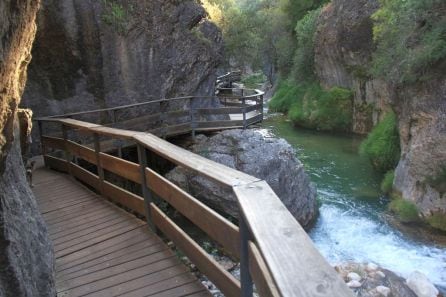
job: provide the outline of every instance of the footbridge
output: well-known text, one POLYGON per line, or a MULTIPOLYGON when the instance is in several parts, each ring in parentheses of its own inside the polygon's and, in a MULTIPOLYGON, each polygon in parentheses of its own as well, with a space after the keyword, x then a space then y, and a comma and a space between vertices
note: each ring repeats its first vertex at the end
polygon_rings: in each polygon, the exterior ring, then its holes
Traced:
POLYGON ((342 280, 316 249, 309 237, 265 181, 219 164, 181 148, 167 141, 169 137, 186 134, 236 128, 248 128, 263 120, 263 93, 256 90, 222 89, 216 97, 202 97, 192 96, 159 100, 105 109, 47 117, 37 119, 44 165, 36 170, 34 191, 41 211, 46 221, 55 250, 57 287, 58 296, 210 296, 209 292, 197 278, 204 275, 226 296, 311 296, 330 297, 353 296, 342 280), (167 180, 156 165, 155 159, 179 166, 230 191, 235 195, 240 211, 237 225, 195 198, 188 192, 167 180), (166 209, 166 204, 202 232, 228 255, 240 262, 240 278, 231 274, 200 246, 166 209), (193 272, 178 257, 183 254, 199 272, 193 272), (134 154, 125 153, 124 148, 133 149, 134 154))

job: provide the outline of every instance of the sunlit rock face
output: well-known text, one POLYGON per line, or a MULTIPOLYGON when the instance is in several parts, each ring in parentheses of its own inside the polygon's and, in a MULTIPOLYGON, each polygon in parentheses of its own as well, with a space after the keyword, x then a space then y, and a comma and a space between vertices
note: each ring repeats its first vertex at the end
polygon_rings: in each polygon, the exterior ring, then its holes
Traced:
POLYGON ((20 131, 18 123, 17 109, 26 80, 26 72, 36 28, 35 19, 40 0, 1 0, 0 5, 0 58, 0 296, 55 296, 54 281, 53 254, 47 231, 37 207, 34 197, 27 183, 20 148, 20 131))
POLYGON ((27 107, 31 107, 36 115, 59 114, 69 112, 101 108, 184 95, 209 95, 213 93, 217 67, 222 57, 222 40, 221 33, 217 27, 205 19, 205 10, 195 1, 175 1, 158 0, 128 1, 112 0, 108 1, 86 0, 44 0, 38 19, 38 30, 23 103, 27 107))
POLYGON ((401 193, 404 198, 415 203, 423 216, 427 218, 434 214, 446 215, 446 81, 445 62, 433 65, 429 71, 432 79, 425 81, 402 86, 396 86, 389 82, 371 78, 366 72, 374 50, 372 14, 379 8, 379 0, 335 0, 324 7, 318 21, 317 32, 315 38, 315 68, 322 85, 327 88, 340 86, 354 90, 354 108, 353 131, 357 133, 368 133, 386 112, 392 109, 397 113, 402 150, 401 159, 395 173, 394 189, 401 193))

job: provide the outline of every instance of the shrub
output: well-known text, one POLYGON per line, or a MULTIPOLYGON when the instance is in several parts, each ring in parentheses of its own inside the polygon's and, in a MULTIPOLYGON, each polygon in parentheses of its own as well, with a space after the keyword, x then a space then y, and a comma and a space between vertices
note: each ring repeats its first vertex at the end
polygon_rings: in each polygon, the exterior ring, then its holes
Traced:
POLYGON ((314 81, 315 77, 314 70, 314 38, 317 26, 317 19, 320 14, 321 8, 308 12, 301 20, 297 22, 297 25, 295 29, 297 36, 297 48, 295 52, 293 64, 293 76, 295 80, 299 82, 306 81, 314 81))
POLYGON ((368 158, 371 162, 375 169, 381 172, 385 172, 396 167, 400 157, 400 143, 396 116, 393 112, 389 112, 384 118, 370 133, 366 139, 361 143, 360 150, 360 154, 368 158))
POLYGON ((446 59, 446 21, 443 14, 446 9, 446 1, 442 0, 380 0, 381 8, 372 16, 375 22, 374 31, 374 37, 377 48, 373 56, 372 74, 377 77, 382 77, 397 83, 411 83, 420 80, 429 80, 427 73, 433 66, 446 59))
POLYGON ((393 187, 394 177, 394 170, 389 170, 385 175, 381 183, 381 190, 385 193, 387 194, 391 192, 393 187))
POLYGON ((303 96, 302 91, 298 86, 293 86, 287 82, 284 81, 279 84, 277 91, 269 103, 269 107, 271 111, 287 113, 290 109, 293 104, 299 101, 302 96, 303 96))
POLYGON ((119 3, 115 0, 103 0, 104 10, 102 14, 102 20, 108 25, 113 27, 119 34, 123 34, 126 32, 128 24, 130 20, 130 15, 134 9, 132 4, 128 4, 125 6, 119 3))
POLYGON ((253 89, 258 87, 258 85, 264 83, 266 80, 266 76, 262 73, 257 73, 243 78, 242 81, 243 84, 248 88, 253 88, 253 89))
POLYGON ((303 100, 297 102, 293 104, 289 113, 289 118, 296 124, 305 127, 325 131, 340 131, 347 132, 351 130, 352 118, 352 92, 348 90, 337 87, 332 88, 328 91, 323 90, 318 84, 313 84, 305 87, 305 94, 303 100))
POLYGON ((433 176, 428 177, 426 180, 427 183, 439 192, 441 196, 444 193, 446 193, 446 166, 444 166, 444 164, 439 173, 433 176))
POLYGON ((401 198, 395 198, 397 199, 392 200, 389 206, 390 211, 391 211, 396 214, 396 215, 400 221, 404 223, 417 222, 420 220, 418 214, 418 210, 415 204, 409 201, 405 200, 401 198))
POLYGON ((435 213, 426 219, 426 220, 429 224, 430 225, 435 228, 444 231, 446 231, 446 214, 436 212, 438 213, 435 213))

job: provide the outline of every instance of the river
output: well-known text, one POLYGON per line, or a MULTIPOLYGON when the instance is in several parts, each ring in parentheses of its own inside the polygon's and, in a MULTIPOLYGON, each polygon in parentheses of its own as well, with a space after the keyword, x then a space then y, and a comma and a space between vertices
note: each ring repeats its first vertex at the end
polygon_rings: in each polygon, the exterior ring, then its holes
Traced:
POLYGON ((374 172, 368 161, 357 154, 361 138, 353 136, 337 135, 306 130, 296 128, 282 116, 278 115, 269 117, 262 126, 270 133, 287 140, 297 151, 298 156, 304 165, 312 180, 317 186, 320 205, 320 215, 315 225, 310 232, 310 236, 321 253, 333 264, 347 261, 364 262, 373 262, 406 278, 413 270, 418 270, 426 274, 431 281, 439 286, 446 287, 446 248, 407 236, 388 224, 385 217, 388 199, 381 194, 379 185, 382 177, 374 172))

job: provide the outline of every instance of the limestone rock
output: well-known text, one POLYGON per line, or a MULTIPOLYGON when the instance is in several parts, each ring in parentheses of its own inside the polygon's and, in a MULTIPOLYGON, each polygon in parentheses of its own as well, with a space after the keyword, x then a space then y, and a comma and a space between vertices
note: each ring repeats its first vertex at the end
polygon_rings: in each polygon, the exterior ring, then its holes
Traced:
POLYGON ((418 271, 415 271, 410 274, 407 280, 407 285, 416 293, 417 297, 437 297, 439 293, 439 292, 435 287, 424 274, 418 271))
POLYGON ((17 112, 17 108, 25 84, 27 66, 30 59, 30 52, 35 33, 35 20, 40 1, 32 0, 1 0, 0 5, 0 64, 0 296, 10 297, 21 296, 55 296, 54 281, 53 254, 47 231, 37 207, 34 197, 26 181, 25 171, 21 156, 20 141, 20 132, 17 112))
POLYGON ((363 278, 360 275, 354 272, 349 272, 347 276, 348 280, 353 281, 359 281, 363 278))
MULTIPOLYGON (((38 19, 38 30, 32 53, 33 58, 29 68, 28 80, 22 104, 34 111, 35 116, 42 116, 89 110, 186 95, 213 95, 217 69, 222 59, 223 40, 219 29, 205 18, 206 14, 199 1, 191 0, 182 1, 166 0, 114 1, 43 0, 42 7, 38 19), (109 3, 116 3, 124 13, 121 18, 106 20, 113 12, 109 3)), ((201 106, 211 106, 217 102, 207 99, 199 102, 201 106)), ((127 110, 127 118, 139 111, 137 109, 127 110)), ((144 112, 158 112, 157 107, 153 109, 144 112)))
POLYGON ((350 288, 358 288, 362 286, 362 285, 359 281, 355 280, 353 280, 349 281, 346 285, 350 288))
POLYGON ((377 286, 376 289, 376 291, 382 295, 382 296, 387 297, 388 297, 391 292, 390 288, 383 286, 377 286))
MULTIPOLYGON (((264 180, 268 183, 292 214, 303 226, 307 226, 315 217, 317 213, 316 200, 316 191, 305 171, 303 165, 296 157, 294 149, 283 139, 271 138, 266 138, 256 130, 228 130, 211 137, 200 135, 196 137, 196 143, 190 150, 214 161, 236 169, 264 180)), ((232 192, 207 179, 192 174, 182 168, 178 167, 167 174, 167 178, 185 189, 195 197, 205 202, 212 207, 234 217, 238 217, 238 205, 232 192)))

